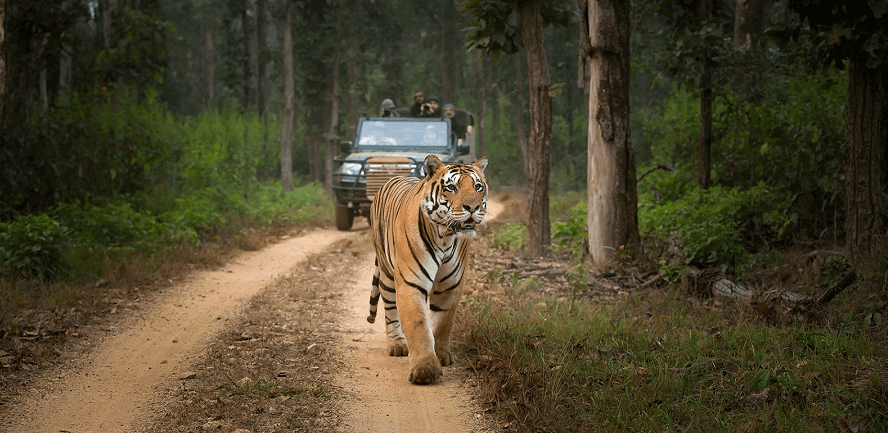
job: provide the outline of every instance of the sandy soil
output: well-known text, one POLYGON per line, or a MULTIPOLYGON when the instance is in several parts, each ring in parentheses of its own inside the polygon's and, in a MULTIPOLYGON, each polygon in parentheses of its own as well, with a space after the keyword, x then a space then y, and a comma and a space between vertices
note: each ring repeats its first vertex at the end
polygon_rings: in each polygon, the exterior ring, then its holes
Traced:
MULTIPOLYGON (((373 260, 367 224, 362 219, 350 233, 321 228, 282 240, 260 251, 245 253, 219 270, 198 273, 151 299, 150 306, 133 312, 102 338, 83 357, 71 355, 67 362, 39 374, 31 387, 15 396, 0 411, 0 430, 11 432, 72 432, 222 431, 241 433, 251 431, 425 431, 491 431, 490 422, 473 402, 469 374, 461 364, 446 368, 443 382, 426 387, 407 383, 407 359, 386 356, 383 324, 370 325, 365 321, 373 260)), ((491 215, 499 209, 492 204, 491 215)))

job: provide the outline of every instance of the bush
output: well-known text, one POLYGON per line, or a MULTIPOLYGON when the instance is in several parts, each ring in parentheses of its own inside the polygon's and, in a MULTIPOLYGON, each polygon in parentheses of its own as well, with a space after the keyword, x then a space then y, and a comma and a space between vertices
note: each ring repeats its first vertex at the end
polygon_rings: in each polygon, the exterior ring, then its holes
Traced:
POLYGON ((525 252, 527 248, 528 237, 527 228, 523 224, 517 223, 507 223, 494 232, 490 241, 490 246, 497 248, 501 248, 508 251, 516 251, 525 252))
POLYGON ((64 255, 68 242, 69 229, 46 214, 21 216, 10 223, 0 223, 0 272, 9 275, 20 274, 25 276, 36 277, 45 281, 58 278, 67 274, 68 269, 64 259, 64 255))
POLYGON ((733 272, 741 272, 753 263, 753 253, 743 245, 749 244, 751 249, 764 250, 781 237, 798 219, 795 215, 785 213, 791 201, 785 194, 772 190, 762 183, 747 191, 736 188, 713 187, 706 191, 694 189, 682 198, 659 205, 644 203, 639 206, 640 232, 678 241, 687 262, 695 262, 709 266, 717 266, 733 272))
POLYGON ((588 238, 587 212, 588 206, 587 201, 580 201, 570 208, 567 219, 562 222, 556 222, 552 223, 553 253, 567 253, 572 257, 581 257, 583 241, 588 238))
POLYGON ((71 228, 74 242, 91 250, 106 249, 113 246, 128 246, 139 249, 151 248, 154 242, 164 234, 165 226, 149 213, 135 209, 124 197, 113 199, 102 199, 97 203, 82 203, 78 202, 58 205, 54 211, 58 219, 71 228))

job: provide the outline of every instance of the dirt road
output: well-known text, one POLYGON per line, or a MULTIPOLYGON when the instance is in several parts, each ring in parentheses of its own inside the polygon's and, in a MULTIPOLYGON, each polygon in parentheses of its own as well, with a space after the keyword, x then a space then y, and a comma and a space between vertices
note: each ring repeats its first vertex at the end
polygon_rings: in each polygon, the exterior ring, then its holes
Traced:
MULTIPOLYGON (((42 374, 32 387, 0 412, 0 430, 11 432, 74 432, 197 431, 291 431, 300 429, 354 432, 389 431, 483 431, 487 429, 464 384, 464 374, 455 367, 446 368, 444 382, 429 387, 408 384, 406 358, 387 357, 383 326, 366 323, 368 292, 373 260, 368 229, 363 220, 349 233, 320 228, 300 236, 287 238, 260 251, 245 253, 220 270, 198 273, 152 300, 152 305, 135 314, 93 348, 87 356, 42 374), (324 397, 313 400, 314 411, 299 418, 290 398, 299 384, 311 382, 302 373, 318 376, 311 393, 324 397), (280 372, 262 376, 265 365, 280 372), (285 385, 290 386, 287 392, 272 391, 285 385)), ((489 213, 499 211, 493 203, 489 213)))

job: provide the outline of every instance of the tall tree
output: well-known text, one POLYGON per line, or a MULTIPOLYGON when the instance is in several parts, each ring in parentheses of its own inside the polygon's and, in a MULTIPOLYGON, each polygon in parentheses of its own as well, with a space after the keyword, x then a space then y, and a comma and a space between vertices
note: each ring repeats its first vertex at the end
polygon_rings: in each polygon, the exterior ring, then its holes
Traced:
MULTIPOLYGON (((708 189, 710 185, 711 173, 712 118, 712 81, 713 67, 712 54, 709 48, 704 46, 701 55, 702 69, 699 83, 700 99, 700 125, 697 158, 697 184, 702 189, 708 189)), ((700 21, 704 26, 708 24, 711 18, 712 11, 712 0, 700 0, 698 5, 699 17, 700 21)))
POLYGON ((283 81, 284 97, 284 109, 282 121, 281 148, 281 182, 285 191, 293 190, 292 139, 295 116, 295 100, 294 67, 292 29, 292 11, 285 0, 283 15, 279 20, 279 31, 281 35, 282 63, 281 77, 283 81))
MULTIPOLYGON (((630 56, 629 51, 630 30, 629 17, 629 3, 619 0, 581 0, 577 2, 581 17, 586 23, 580 34, 581 63, 588 62, 589 80, 584 87, 589 87, 588 129, 588 166, 587 187, 588 211, 587 218, 589 249, 594 263, 610 261, 619 247, 626 246, 638 246, 636 174, 634 149, 630 140, 629 111, 630 56)), ((580 65, 581 79, 585 74, 586 65, 580 65)))
POLYGON ((789 0, 790 7, 805 19, 824 49, 823 59, 841 68, 848 61, 848 101, 846 111, 844 149, 846 254, 854 263, 861 264, 862 259, 884 253, 888 240, 888 147, 888 53, 888 9, 884 2, 851 2, 840 0, 789 0))
POLYGON ((552 121, 552 105, 550 93, 550 84, 549 67, 542 36, 542 16, 540 0, 518 0, 519 28, 528 70, 530 115, 530 137, 528 147, 530 198, 529 199, 528 249, 533 256, 541 256, 546 254, 548 246, 551 242, 551 232, 549 214, 549 186, 550 152, 552 121))
POLYGON ((734 29, 734 41, 735 47, 739 48, 744 46, 757 47, 759 43, 760 35, 762 31, 764 16, 764 0, 736 0, 735 24, 734 29))
POLYGON ((477 119, 475 131, 475 139, 477 151, 475 156, 479 157, 488 154, 484 140, 484 136, 487 102, 487 85, 485 71, 486 63, 483 56, 478 56, 475 61, 475 67, 477 83, 479 90, 478 94, 477 119))
POLYGON ((205 74, 204 79, 205 80, 207 104, 211 107, 215 100, 215 79, 214 75, 215 63, 214 43, 215 15, 211 10, 212 8, 205 4, 203 7, 203 19, 202 30, 204 45, 204 70, 205 74))
POLYGON ((473 32, 470 36, 474 47, 482 49, 497 59, 504 53, 511 54, 518 51, 519 46, 523 46, 528 74, 530 123, 530 137, 528 147, 529 171, 528 182, 530 187, 528 227, 528 251, 535 256, 544 256, 551 241, 548 194, 549 186, 550 150, 552 119, 549 67, 542 36, 543 25, 554 24, 567 25, 569 14, 562 3, 552 0, 517 0, 517 26, 513 23, 512 18, 516 3, 505 0, 469 0, 462 3, 463 13, 471 12, 473 32))
POLYGON ((517 140, 519 148, 524 178, 529 180, 530 176, 530 161, 528 147, 528 138, 525 132, 526 130, 524 123, 525 112, 527 105, 527 101, 524 94, 526 87, 523 78, 521 56, 515 55, 511 57, 515 74, 516 99, 515 122, 517 134, 517 140))
POLYGON ((5 0, 0 0, 0 119, 2 119, 4 114, 4 109, 7 98, 7 80, 6 55, 5 25, 6 7, 5 0))
POLYGON ((441 103, 454 103, 456 91, 456 65, 454 51, 455 53, 455 21, 456 9, 454 4, 454 0, 442 0, 442 47, 441 51, 442 69, 442 86, 441 97, 443 98, 441 103))

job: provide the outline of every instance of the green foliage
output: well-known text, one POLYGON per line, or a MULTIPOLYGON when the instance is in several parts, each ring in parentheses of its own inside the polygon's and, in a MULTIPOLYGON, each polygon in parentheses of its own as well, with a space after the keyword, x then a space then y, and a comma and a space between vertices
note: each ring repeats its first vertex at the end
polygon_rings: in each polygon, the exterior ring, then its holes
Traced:
MULTIPOLYGON (((522 44, 520 37, 518 25, 512 16, 516 11, 516 6, 514 2, 503 0, 492 1, 488 0, 468 0, 460 3, 460 15, 471 14, 472 18, 470 29, 468 48, 477 48, 493 56, 494 60, 498 60, 502 54, 512 54, 518 51, 522 44)), ((553 24, 566 27, 573 9, 561 2, 547 0, 539 2, 543 27, 553 24)))
POLYGON ((525 225, 518 223, 507 223, 493 233, 490 243, 491 247, 501 248, 507 251, 526 251, 528 239, 527 229, 525 225))
POLYGON ((569 211, 567 220, 560 222, 554 222, 552 225, 553 252, 557 254, 563 252, 567 253, 572 257, 581 257, 583 243, 588 237, 588 227, 587 223, 588 215, 588 203, 584 200, 577 202, 569 211))
POLYGON ((173 32, 173 25, 160 19, 153 14, 137 10, 125 9, 112 27, 116 34, 112 39, 113 45, 99 52, 96 58, 96 70, 99 82, 106 86, 126 87, 133 86, 139 88, 149 102, 153 102, 157 97, 155 86, 163 82, 163 72, 167 62, 166 58, 168 41, 173 32))
POLYGON ((794 223, 795 217, 785 214, 790 198, 783 193, 775 191, 760 183, 750 190, 744 191, 738 188, 713 187, 706 191, 695 189, 679 199, 657 205, 649 200, 639 205, 640 232, 678 241, 688 261, 740 272, 753 263, 753 255, 743 244, 748 243, 762 249, 775 240, 794 223))
POLYGON ((58 107, 45 117, 34 116, 24 124, 0 124, 0 221, 20 212, 40 212, 59 202, 71 202, 89 196, 110 196, 148 190, 169 177, 178 155, 177 138, 180 134, 179 127, 163 108, 155 104, 136 103, 131 93, 121 91, 107 100, 99 94, 73 95, 65 105, 58 107))
MULTIPOLYGON (((836 230, 835 222, 842 211, 843 182, 842 153, 845 102, 847 98, 846 75, 835 70, 806 75, 799 67, 791 66, 766 73, 748 93, 724 89, 714 103, 712 171, 714 183, 730 188, 752 188, 757 182, 766 182, 772 190, 796 196, 788 213, 798 219, 799 236, 819 237, 827 229, 836 230)), ((640 203, 670 202, 689 194, 695 183, 694 166, 699 130, 699 105, 696 92, 678 87, 659 110, 645 112, 641 121, 640 140, 651 145, 652 160, 647 164, 660 164, 671 167, 671 172, 659 170, 651 173, 638 184, 640 203)), ((643 163, 639 172, 647 171, 643 163)))
POLYGON ((70 230, 56 220, 44 214, 17 217, 14 221, 6 223, 0 222, 0 273, 12 276, 20 275, 34 277, 45 281, 65 276, 68 271, 64 256, 70 230))
POLYGON ((136 210, 132 204, 122 197, 108 200, 101 200, 97 203, 81 203, 61 204, 54 209, 53 213, 57 219, 72 230, 72 242, 90 249, 105 249, 117 246, 127 246, 135 248, 150 248, 153 242, 163 234, 163 225, 152 215, 136 210))

